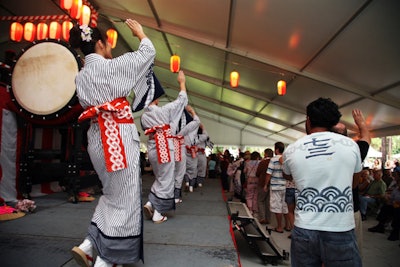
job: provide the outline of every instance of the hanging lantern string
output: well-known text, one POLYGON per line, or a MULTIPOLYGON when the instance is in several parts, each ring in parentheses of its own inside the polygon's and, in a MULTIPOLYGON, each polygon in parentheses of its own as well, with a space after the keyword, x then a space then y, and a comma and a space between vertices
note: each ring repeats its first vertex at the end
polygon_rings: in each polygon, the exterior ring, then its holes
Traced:
MULTIPOLYGON (((59 14, 57 15, 51 15, 19 16, 0 16, 0 21, 15 21, 19 22, 28 21, 32 22, 36 21, 40 21, 61 20, 59 21, 68 20, 77 20, 73 18, 68 14, 59 14)), ((96 27, 97 27, 97 22, 99 13, 96 9, 89 1, 85 0, 82 2, 89 7, 91 11, 91 17, 90 22, 91 26, 96 27)), ((64 8, 63 10, 58 4, 61 10, 65 12, 64 8)))
POLYGON ((0 16, 0 21, 19 21, 17 22, 26 21, 31 21, 29 22, 36 21, 55 20, 66 20, 71 18, 67 15, 40 15, 38 16, 0 16))

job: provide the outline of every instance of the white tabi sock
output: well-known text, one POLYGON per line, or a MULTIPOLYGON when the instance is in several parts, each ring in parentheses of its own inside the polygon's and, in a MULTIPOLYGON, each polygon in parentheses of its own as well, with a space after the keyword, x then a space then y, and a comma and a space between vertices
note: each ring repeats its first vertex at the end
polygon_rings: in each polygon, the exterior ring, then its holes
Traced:
POLYGON ((93 248, 92 244, 89 239, 85 239, 79 246, 79 247, 83 252, 91 257, 93 256, 93 248))
POLYGON ((111 267, 114 265, 111 263, 109 263, 103 260, 101 257, 97 256, 96 259, 94 266, 95 267, 111 267))

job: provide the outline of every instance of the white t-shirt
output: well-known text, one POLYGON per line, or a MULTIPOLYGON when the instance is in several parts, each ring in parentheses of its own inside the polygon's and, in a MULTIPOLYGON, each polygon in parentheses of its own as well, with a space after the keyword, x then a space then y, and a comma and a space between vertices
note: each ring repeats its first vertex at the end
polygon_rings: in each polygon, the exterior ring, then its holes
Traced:
POLYGON ((342 135, 330 132, 318 132, 306 136, 296 141, 295 143, 288 146, 283 154, 284 161, 283 168, 284 173, 292 175, 294 181, 299 192, 296 200, 295 219, 295 225, 298 227, 313 230, 337 232, 343 232, 355 228, 352 195, 352 188, 353 174, 362 171, 360 152, 356 143, 351 139, 342 135))

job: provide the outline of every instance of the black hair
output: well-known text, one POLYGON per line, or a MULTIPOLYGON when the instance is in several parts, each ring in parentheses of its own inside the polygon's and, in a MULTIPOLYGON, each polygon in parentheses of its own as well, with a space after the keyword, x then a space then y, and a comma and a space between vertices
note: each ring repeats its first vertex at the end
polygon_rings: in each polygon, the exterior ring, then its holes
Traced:
POLYGON ((342 116, 339 110, 338 105, 329 98, 323 98, 321 97, 316 100, 310 103, 307 107, 307 115, 311 124, 311 127, 322 127, 330 129, 339 122, 341 116, 342 116))
POLYGON ((255 151, 251 153, 250 158, 252 160, 256 160, 260 158, 260 156, 259 152, 255 151))
POLYGON ((272 149, 268 148, 267 147, 264 151, 265 154, 269 157, 273 157, 273 153, 274 153, 272 149))
POLYGON ((71 28, 70 33, 70 37, 69 42, 72 48, 77 49, 79 48, 85 56, 91 53, 95 53, 95 46, 97 42, 97 41, 101 40, 105 45, 107 41, 105 35, 101 33, 101 32, 98 28, 94 27, 90 27, 91 31, 91 40, 89 41, 84 41, 81 36, 82 30, 79 24, 76 24, 71 28))
POLYGON ((284 143, 280 142, 276 142, 274 146, 275 150, 278 149, 279 153, 283 153, 284 151, 284 147, 285 149, 284 143))

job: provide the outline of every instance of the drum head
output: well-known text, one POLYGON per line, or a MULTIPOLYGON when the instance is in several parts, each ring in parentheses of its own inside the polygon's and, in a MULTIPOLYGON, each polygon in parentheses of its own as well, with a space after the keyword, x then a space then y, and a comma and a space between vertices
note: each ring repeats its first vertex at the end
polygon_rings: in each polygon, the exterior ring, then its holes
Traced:
POLYGON ((75 95, 75 78, 80 68, 80 64, 75 54, 64 45, 56 42, 46 42, 48 41, 35 44, 27 49, 18 59, 12 73, 12 92, 16 100, 21 107, 30 113, 38 115, 48 115, 56 113, 66 106, 75 95))

